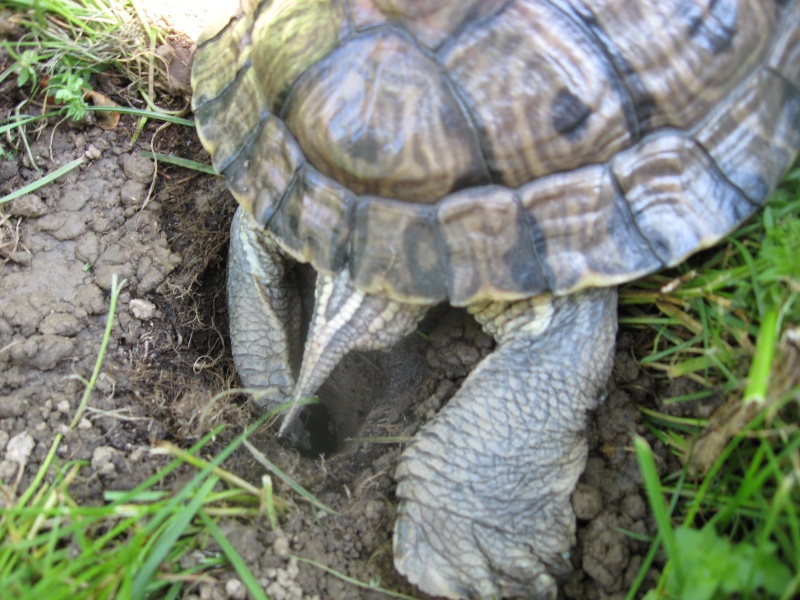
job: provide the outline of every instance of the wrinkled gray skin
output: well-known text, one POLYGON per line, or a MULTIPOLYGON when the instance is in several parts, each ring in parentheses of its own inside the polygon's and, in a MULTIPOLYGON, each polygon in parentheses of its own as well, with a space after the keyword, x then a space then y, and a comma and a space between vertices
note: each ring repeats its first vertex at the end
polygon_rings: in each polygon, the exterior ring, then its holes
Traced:
MULTIPOLYGON (((616 326, 616 289, 589 290, 566 297, 541 296, 514 302, 495 302, 469 308, 487 332, 495 337, 499 347, 468 376, 459 392, 403 452, 396 474, 400 503, 394 538, 395 565, 408 579, 429 594, 451 598, 485 598, 500 597, 555 598, 557 578, 569 572, 569 551, 574 542, 575 520, 569 500, 587 459, 586 414, 596 407, 611 370, 616 326)), ((234 359, 244 386, 263 389, 263 405, 312 395, 348 350, 388 348, 413 329, 429 307, 408 305, 358 291, 350 283, 347 274, 318 277, 315 309, 296 385, 289 362, 289 337, 297 324, 296 294, 286 282, 283 258, 275 243, 259 230, 247 212, 240 208, 233 222, 229 263, 229 301, 234 359)), ((290 430, 298 409, 296 404, 283 424, 282 433, 290 430)))

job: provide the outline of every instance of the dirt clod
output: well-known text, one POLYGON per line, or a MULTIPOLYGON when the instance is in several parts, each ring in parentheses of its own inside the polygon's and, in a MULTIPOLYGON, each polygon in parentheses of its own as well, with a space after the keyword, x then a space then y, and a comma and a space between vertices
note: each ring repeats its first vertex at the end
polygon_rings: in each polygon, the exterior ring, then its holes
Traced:
POLYGON ((602 508, 602 496, 596 488, 584 483, 579 483, 575 491, 572 496, 572 504, 576 518, 584 520, 592 519, 598 515, 602 508))

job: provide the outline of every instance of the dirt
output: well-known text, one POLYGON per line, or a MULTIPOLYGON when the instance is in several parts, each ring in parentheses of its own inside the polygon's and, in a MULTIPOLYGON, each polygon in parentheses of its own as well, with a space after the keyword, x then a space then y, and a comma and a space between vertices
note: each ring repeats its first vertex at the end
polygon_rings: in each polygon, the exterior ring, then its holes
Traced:
MULTIPOLYGON (((229 425, 217 448, 255 417, 245 398, 233 394, 215 400, 216 393, 237 386, 228 348, 224 291, 227 232, 234 205, 218 179, 143 158, 142 151, 153 150, 208 161, 191 129, 174 126, 158 132, 152 123, 131 147, 136 121, 125 115, 116 129, 106 132, 94 125, 51 124, 30 138, 31 155, 23 150, 0 164, 0 196, 40 177, 30 158, 45 173, 82 156, 86 162, 59 180, 0 208, 0 479, 11 493, 21 494, 37 471, 58 432, 65 435, 57 453, 60 462, 87 461, 71 491, 81 503, 101 504, 104 490, 130 489, 163 466, 166 459, 149 452, 157 441, 167 439, 185 448, 220 422, 229 425), (69 429, 99 351, 107 314, 111 275, 127 281, 118 304, 109 346, 90 408, 75 429, 69 429)), ((315 414, 316 456, 305 456, 276 442, 270 429, 254 440, 260 451, 339 513, 320 517, 299 499, 275 532, 264 522, 224 520, 221 526, 271 598, 377 598, 383 595, 357 587, 293 557, 306 557, 348 576, 423 598, 391 568, 391 531, 396 509, 393 474, 402 444, 360 442, 355 438, 411 435, 447 401, 473 366, 492 349, 493 343, 464 312, 444 307, 436 310, 408 340, 388 354, 368 353, 350 357, 320 392, 326 407, 315 414)), ((561 590, 565 598, 622 598, 638 572, 649 546, 622 531, 647 536, 655 533, 631 444, 633 433, 648 435, 638 404, 658 408, 660 399, 691 383, 664 383, 638 368, 633 348, 642 341, 636 332, 622 330, 607 399, 593 418, 589 434, 592 455, 572 501, 580 526, 572 559, 575 570, 561 590)), ((245 598, 243 587, 233 572, 220 571, 190 588, 187 598, 245 598)), ((259 484, 263 471, 244 450, 224 466, 259 484)), ((662 471, 676 469, 673 456, 651 438, 662 471)), ((276 493, 289 498, 297 496, 277 482, 276 493)), ((652 586, 658 573, 652 569, 642 589, 652 586)), ((188 470, 169 481, 177 487, 188 470)))

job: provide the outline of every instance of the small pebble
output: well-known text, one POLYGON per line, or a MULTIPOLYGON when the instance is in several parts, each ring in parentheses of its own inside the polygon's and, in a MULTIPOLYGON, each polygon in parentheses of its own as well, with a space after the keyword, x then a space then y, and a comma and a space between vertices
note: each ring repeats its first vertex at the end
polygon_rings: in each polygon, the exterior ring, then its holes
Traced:
POLYGON ((234 600, 246 600, 247 596, 247 591, 243 583, 236 579, 229 579, 225 585, 225 591, 229 599, 234 600))
POLYGON ((26 463, 32 452, 35 445, 34 439, 27 431, 23 431, 10 439, 6 447, 6 459, 12 461, 22 464, 26 463))
POLYGON ((129 308, 134 317, 142 321, 147 321, 153 319, 156 308, 152 302, 142 299, 132 299, 129 304, 129 308))
POLYGON ((602 497, 599 491, 593 486, 583 483, 579 483, 572 496, 572 504, 575 514, 578 519, 589 520, 594 518, 599 514, 602 509, 602 497))
POLYGON ((281 536, 276 539, 272 546, 273 552, 278 556, 287 556, 289 553, 289 541, 287 537, 281 536))

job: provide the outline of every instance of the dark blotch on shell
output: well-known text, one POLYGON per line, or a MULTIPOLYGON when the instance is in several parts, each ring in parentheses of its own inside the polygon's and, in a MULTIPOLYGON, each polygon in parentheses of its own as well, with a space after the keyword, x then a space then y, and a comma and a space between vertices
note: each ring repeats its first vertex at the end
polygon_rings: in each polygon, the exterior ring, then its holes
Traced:
POLYGON ((729 0, 712 0, 709 5, 707 11, 703 9, 694 1, 685 3, 686 15, 689 19, 689 30, 692 38, 715 55, 731 50, 737 32, 738 10, 736 3, 729 0))
POLYGON ((552 108, 553 120, 553 126, 560 134, 571 140, 576 140, 581 136, 586 127, 589 118, 591 114, 591 109, 576 96, 566 89, 562 89, 558 94, 552 108))

